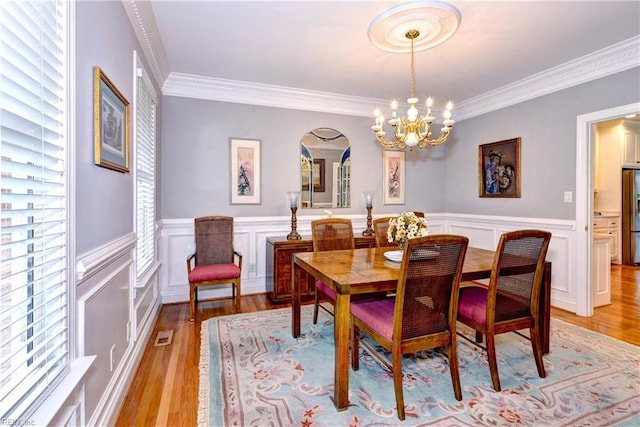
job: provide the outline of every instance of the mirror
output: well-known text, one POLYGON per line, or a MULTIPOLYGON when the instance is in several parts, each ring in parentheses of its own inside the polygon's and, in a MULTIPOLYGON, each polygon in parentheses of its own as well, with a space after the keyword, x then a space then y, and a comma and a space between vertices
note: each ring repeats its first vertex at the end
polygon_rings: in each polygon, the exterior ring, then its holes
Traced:
POLYGON ((351 165, 349 140, 339 131, 329 128, 317 128, 305 134, 301 141, 301 208, 325 208, 323 209, 350 207, 350 185, 351 165))

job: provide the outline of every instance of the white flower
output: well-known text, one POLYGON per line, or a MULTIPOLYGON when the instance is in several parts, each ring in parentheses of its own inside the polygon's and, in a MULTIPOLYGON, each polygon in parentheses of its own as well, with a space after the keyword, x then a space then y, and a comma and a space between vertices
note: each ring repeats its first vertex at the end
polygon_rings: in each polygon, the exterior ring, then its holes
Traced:
POLYGON ((428 225, 425 218, 417 217, 414 212, 402 212, 398 217, 394 218, 389 221, 389 227, 387 233, 388 242, 401 244, 406 242, 406 240, 418 237, 428 236, 428 225))

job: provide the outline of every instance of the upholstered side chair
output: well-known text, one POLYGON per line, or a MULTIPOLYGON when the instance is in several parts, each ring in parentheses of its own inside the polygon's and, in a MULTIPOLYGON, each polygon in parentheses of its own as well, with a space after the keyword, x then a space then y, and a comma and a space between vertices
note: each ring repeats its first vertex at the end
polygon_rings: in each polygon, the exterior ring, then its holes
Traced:
MULTIPOLYGON (((313 246, 313 251, 327 251, 332 250, 355 249, 355 244, 351 219, 341 218, 326 218, 310 222, 311 226, 313 246)), ((316 280, 316 288, 314 304, 313 323, 317 324, 318 310, 321 308, 333 315, 331 311, 327 309, 321 304, 321 300, 325 300, 335 306, 336 292, 320 280, 316 280)))
POLYGON ((465 335, 461 336, 486 350, 493 388, 497 391, 501 390, 497 364, 495 336, 507 332, 515 332, 531 341, 533 355, 539 376, 543 379, 546 375, 543 362, 538 307, 545 259, 552 233, 539 230, 520 230, 502 234, 495 255, 488 287, 472 282, 470 286, 463 286, 460 291, 458 315, 458 320, 476 331, 475 340, 465 335), (529 337, 517 332, 522 329, 529 329, 529 337), (486 336, 486 346, 481 345, 483 335, 486 336))
POLYGON ((398 419, 405 420, 405 413, 402 380, 402 355, 430 348, 447 347, 447 355, 454 395, 457 400, 462 399, 456 344, 456 324, 459 288, 464 259, 469 241, 465 236, 443 235, 433 235, 408 240, 404 251, 395 297, 373 300, 352 302, 350 309, 352 322, 351 337, 351 362, 353 370, 359 370, 359 344, 392 371, 398 419), (360 335, 362 331, 390 353, 390 360, 360 335))
POLYGON ((241 288, 242 254, 233 248, 233 228, 234 222, 233 217, 223 216, 207 216, 195 218, 194 223, 195 245, 195 252, 187 258, 187 269, 190 292, 190 321, 195 322, 198 297, 197 293, 199 287, 207 287, 232 284, 232 298, 235 302, 235 312, 241 312, 241 288))

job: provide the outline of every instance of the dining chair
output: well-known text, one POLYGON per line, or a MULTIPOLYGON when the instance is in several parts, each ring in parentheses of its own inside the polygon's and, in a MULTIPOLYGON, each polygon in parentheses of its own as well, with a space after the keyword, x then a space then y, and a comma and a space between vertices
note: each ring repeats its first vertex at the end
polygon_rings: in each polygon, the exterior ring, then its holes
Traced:
POLYGON ((373 227, 376 245, 376 247, 386 247, 397 246, 397 243, 392 242, 388 242, 387 231, 389 227, 389 221, 394 217, 381 217, 373 220, 373 227))
MULTIPOLYGON (((313 246, 313 251, 324 251, 350 249, 355 249, 355 243, 351 219, 341 218, 326 218, 310 222, 311 226, 313 246)), ((320 280, 316 280, 316 289, 314 303, 313 324, 317 323, 319 307, 333 315, 331 311, 327 309, 320 303, 322 299, 326 300, 335 306, 336 292, 320 280)))
MULTIPOLYGON (((339 218, 326 218, 310 222, 311 226, 313 246, 313 251, 325 251, 351 249, 355 249, 355 243, 351 219, 339 218)), ((320 303, 322 299, 335 306, 336 291, 320 280, 316 280, 316 289, 314 303, 313 323, 316 324, 319 310, 320 307, 333 316, 333 312, 326 308, 320 303)), ((386 292, 379 292, 351 296, 351 300, 372 299, 386 297, 386 292)))
POLYGON ((195 252, 187 258, 187 269, 190 292, 190 322, 195 321, 198 296, 198 287, 225 285, 232 284, 232 298, 235 302, 235 311, 239 313, 241 309, 241 284, 242 254, 233 248, 233 217, 223 216, 206 216, 194 218, 195 252))
POLYGON ((486 350, 494 390, 501 391, 497 364, 495 335, 509 332, 515 332, 531 341, 533 354, 539 376, 544 379, 546 375, 542 357, 541 338, 538 314, 539 299, 545 259, 552 233, 539 230, 519 230, 502 234, 495 254, 488 286, 472 282, 470 286, 461 286, 459 301, 458 320, 476 331, 475 340, 459 332, 460 336, 486 350), (517 331, 527 328, 531 331, 528 337, 517 331), (482 346, 482 335, 486 336, 486 344, 482 346))
POLYGON ((456 342, 456 321, 460 280, 464 259, 468 245, 468 237, 440 234, 408 240, 403 255, 395 297, 375 300, 351 302, 351 362, 353 370, 359 370, 359 343, 392 372, 398 419, 405 420, 405 414, 402 381, 402 355, 430 348, 448 346, 447 356, 455 398, 461 400, 462 396, 458 366, 456 342), (383 354, 361 336, 362 331, 391 354, 383 354))

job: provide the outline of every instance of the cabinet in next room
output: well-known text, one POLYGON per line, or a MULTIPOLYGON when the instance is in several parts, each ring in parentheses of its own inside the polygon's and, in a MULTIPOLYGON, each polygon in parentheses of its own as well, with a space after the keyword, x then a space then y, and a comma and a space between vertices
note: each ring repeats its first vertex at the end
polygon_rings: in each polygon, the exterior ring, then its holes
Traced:
POLYGON ((609 244, 610 257, 611 263, 618 264, 620 263, 620 248, 619 232, 620 216, 596 216, 593 221, 593 231, 594 235, 608 237, 610 241, 609 244))
POLYGON ((610 239, 604 235, 599 235, 594 232, 594 238, 592 266, 593 287, 592 292, 593 303, 594 307, 598 307, 611 304, 611 263, 609 253, 610 243, 610 239))
POLYGON ((623 167, 631 167, 636 168, 640 167, 640 122, 636 121, 625 120, 622 125, 623 133, 623 167))

